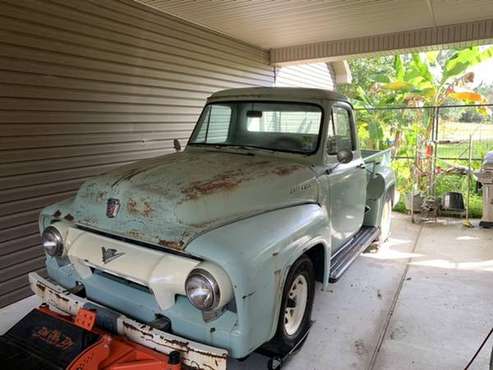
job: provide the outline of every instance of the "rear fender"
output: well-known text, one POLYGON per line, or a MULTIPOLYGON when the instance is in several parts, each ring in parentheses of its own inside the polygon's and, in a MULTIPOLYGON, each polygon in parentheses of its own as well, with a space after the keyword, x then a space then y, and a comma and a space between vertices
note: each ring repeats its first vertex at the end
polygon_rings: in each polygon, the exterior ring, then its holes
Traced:
POLYGON ((369 208, 365 215, 364 221, 364 225, 369 226, 379 226, 383 207, 386 199, 389 195, 394 201, 395 174, 391 168, 380 165, 375 167, 373 174, 370 174, 368 179, 366 204, 369 208))

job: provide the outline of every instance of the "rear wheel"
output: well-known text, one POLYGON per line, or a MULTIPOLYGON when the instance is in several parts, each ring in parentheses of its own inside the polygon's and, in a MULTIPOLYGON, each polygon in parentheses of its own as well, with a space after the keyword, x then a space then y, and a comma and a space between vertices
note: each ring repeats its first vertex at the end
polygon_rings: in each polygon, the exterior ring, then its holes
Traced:
POLYGON ((382 209, 382 213, 380 225, 380 233, 378 241, 380 244, 383 243, 389 239, 391 235, 392 213, 392 199, 390 194, 386 194, 385 202, 382 209))
POLYGON ((269 347, 279 354, 285 354, 292 350, 304 336, 309 328, 314 295, 315 281, 315 277, 313 265, 310 259, 306 256, 301 256, 293 265, 287 277, 283 291, 281 306, 276 334, 270 343, 269 347))

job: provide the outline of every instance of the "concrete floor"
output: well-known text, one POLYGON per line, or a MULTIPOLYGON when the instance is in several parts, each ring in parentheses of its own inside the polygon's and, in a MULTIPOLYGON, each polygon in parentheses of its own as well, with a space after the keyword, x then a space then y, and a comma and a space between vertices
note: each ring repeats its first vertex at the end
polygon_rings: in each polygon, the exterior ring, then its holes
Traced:
MULTIPOLYGON (((493 230, 467 229, 458 220, 445 220, 437 224, 413 225, 406 216, 394 214, 393 235, 390 241, 376 253, 362 255, 336 285, 331 285, 328 292, 317 291, 313 313, 315 323, 303 348, 283 369, 343 370, 348 369, 381 370, 440 370, 463 369, 493 325, 493 230)), ((28 299, 0 311, 0 332, 2 332, 39 302, 34 298, 28 299)), ((231 361, 229 369, 266 369, 266 358, 255 353, 243 362, 231 361)), ((487 345, 470 369, 487 369, 493 338, 487 345)))

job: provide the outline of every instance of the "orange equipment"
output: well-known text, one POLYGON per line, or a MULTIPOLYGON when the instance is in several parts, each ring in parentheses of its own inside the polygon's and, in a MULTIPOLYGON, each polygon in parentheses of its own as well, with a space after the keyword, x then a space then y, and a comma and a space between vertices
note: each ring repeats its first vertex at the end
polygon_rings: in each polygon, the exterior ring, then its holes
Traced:
MULTIPOLYGON (((59 368, 61 362, 56 358, 59 353, 72 351, 70 357, 65 356, 64 360, 69 359, 69 365, 64 368, 68 370, 182 370, 181 353, 177 351, 172 352, 168 355, 158 352, 130 341, 123 337, 111 334, 95 326, 96 314, 93 310, 80 309, 75 318, 57 313, 49 309, 45 304, 30 313, 13 328, 8 344, 9 348, 3 347, 2 359, 6 356, 10 369, 15 363, 32 364, 49 363, 50 368, 59 368), (24 343, 27 336, 31 339, 24 345, 16 345, 16 332, 23 335, 17 335, 24 343), (83 335, 73 335, 74 331, 83 335), (74 348, 81 351, 73 352, 74 348)), ((27 368, 20 364, 17 369, 27 368)))

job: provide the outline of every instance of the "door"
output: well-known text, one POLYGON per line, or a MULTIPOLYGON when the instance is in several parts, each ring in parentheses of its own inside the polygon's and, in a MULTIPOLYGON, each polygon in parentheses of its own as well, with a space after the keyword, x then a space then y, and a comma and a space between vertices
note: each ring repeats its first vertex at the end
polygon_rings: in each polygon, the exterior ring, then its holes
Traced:
POLYGON ((332 245, 333 251, 337 250, 340 246, 361 228, 364 216, 366 200, 366 169, 356 142, 354 119, 351 108, 345 104, 336 104, 332 108, 327 141, 327 151, 332 163, 337 162, 336 156, 338 152, 344 149, 350 150, 353 155, 352 161, 346 164, 340 163, 328 176, 328 186, 329 194, 327 198, 331 224, 332 245))

